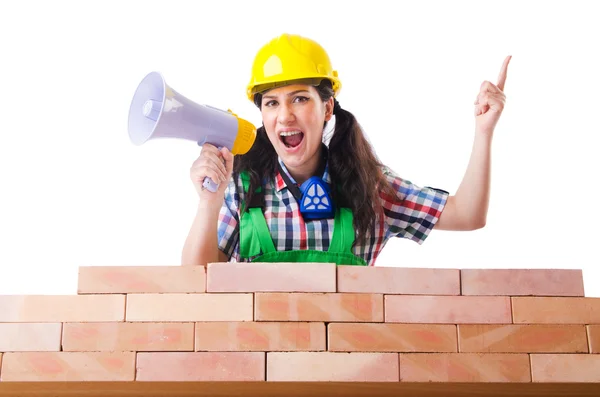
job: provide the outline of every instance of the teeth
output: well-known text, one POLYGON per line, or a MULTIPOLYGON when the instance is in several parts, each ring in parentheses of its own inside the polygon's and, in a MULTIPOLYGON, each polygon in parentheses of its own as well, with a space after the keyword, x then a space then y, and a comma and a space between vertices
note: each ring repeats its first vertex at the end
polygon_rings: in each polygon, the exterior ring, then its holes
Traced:
POLYGON ((301 133, 301 131, 291 131, 287 132, 282 132, 281 131, 280 136, 289 136, 296 135, 301 133))

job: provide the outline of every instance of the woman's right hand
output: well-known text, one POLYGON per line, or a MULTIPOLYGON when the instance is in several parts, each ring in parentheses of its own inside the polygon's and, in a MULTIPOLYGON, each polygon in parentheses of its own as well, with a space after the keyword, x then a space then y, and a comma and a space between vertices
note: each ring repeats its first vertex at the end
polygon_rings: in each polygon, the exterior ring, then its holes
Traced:
POLYGON ((224 192, 232 175, 234 157, 228 149, 224 147, 220 150, 213 145, 209 144, 203 144, 200 155, 193 163, 190 170, 190 177, 198 194, 202 201, 213 201, 220 206, 223 202, 224 192), (218 188, 215 193, 211 192, 203 187, 204 177, 210 177, 214 182, 218 184, 218 188))

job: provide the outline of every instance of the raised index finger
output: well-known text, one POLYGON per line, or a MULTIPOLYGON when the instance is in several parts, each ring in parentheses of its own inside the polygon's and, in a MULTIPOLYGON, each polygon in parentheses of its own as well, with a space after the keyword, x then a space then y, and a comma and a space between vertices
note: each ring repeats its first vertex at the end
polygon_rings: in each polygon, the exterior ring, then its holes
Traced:
POLYGON ((508 56, 504 61, 500 73, 498 77, 498 81, 497 86, 501 91, 504 91, 504 88, 507 75, 507 71, 508 65, 512 57, 513 56, 508 56))

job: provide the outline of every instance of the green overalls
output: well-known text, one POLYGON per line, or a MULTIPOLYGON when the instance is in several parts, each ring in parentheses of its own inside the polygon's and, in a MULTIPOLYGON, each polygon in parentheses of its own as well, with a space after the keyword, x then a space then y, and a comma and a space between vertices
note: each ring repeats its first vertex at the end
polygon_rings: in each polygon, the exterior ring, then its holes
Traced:
MULTIPOLYGON (((333 235, 328 251, 308 250, 276 251, 263 211, 262 205, 250 205, 247 211, 241 214, 240 225, 240 258, 248 259, 256 256, 251 262, 306 262, 335 263, 339 265, 356 265, 367 266, 366 261, 352 253, 352 246, 355 237, 353 225, 353 214, 349 208, 337 208, 335 214, 333 235)), ((241 172, 241 176, 245 194, 248 192, 250 181, 247 172, 241 172)), ((255 193, 262 194, 262 188, 258 187, 255 193)), ((264 202, 264 200, 256 200, 264 202)))

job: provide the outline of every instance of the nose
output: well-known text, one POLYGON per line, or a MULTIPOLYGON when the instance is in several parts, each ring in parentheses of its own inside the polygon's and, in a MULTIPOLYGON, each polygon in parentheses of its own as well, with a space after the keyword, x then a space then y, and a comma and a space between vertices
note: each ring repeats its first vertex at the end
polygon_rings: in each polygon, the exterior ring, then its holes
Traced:
POLYGON ((288 104, 284 103, 279 106, 278 113, 278 123, 284 125, 286 125, 292 122, 295 118, 292 107, 288 104))

